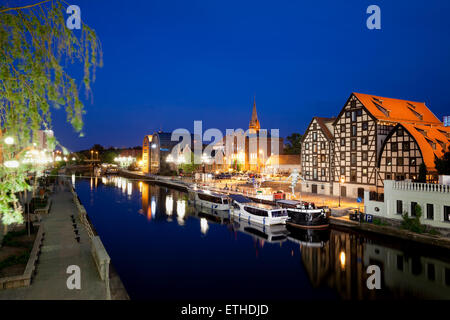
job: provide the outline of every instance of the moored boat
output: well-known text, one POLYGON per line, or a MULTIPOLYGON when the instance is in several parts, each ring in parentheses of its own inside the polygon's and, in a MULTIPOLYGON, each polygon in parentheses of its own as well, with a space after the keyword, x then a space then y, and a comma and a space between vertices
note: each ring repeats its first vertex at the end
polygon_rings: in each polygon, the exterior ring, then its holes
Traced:
POLYGON ((227 195, 223 194, 210 192, 209 190, 191 190, 194 194, 194 200, 195 204, 200 206, 209 208, 215 210, 221 210, 219 211, 229 210, 230 208, 229 200, 227 195))
POLYGON ((248 220, 251 224, 251 222, 258 223, 264 225, 268 225, 285 224, 288 218, 288 214, 285 209, 270 205, 256 203, 249 199, 241 195, 234 195, 228 195, 232 201, 234 209, 233 212, 234 216, 241 220, 248 220))
POLYGON ((292 200, 278 200, 277 205, 281 208, 286 209, 289 217, 287 224, 296 227, 302 228, 321 229, 329 227, 329 214, 325 208, 317 208, 313 203, 309 203, 292 200))

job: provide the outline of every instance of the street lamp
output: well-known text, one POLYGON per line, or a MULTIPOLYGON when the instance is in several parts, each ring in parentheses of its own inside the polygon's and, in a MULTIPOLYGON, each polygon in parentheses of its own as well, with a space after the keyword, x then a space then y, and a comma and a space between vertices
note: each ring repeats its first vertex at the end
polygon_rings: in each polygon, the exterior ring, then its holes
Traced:
POLYGON ((11 161, 6 161, 4 162, 4 166, 8 168, 17 168, 19 166, 19 162, 15 160, 9 160, 11 161))
POLYGON ((11 145, 14 144, 14 138, 9 136, 5 138, 4 141, 7 145, 11 145))
POLYGON ((345 182, 345 177, 343 176, 341 176, 339 180, 339 208, 341 205, 341 184, 344 184, 345 182))

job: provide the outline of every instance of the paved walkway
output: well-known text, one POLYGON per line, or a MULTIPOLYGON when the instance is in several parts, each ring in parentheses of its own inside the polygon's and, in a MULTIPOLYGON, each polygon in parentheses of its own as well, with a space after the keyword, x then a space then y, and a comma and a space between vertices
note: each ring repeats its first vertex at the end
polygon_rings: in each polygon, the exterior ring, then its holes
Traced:
MULTIPOLYGON (((339 197, 330 195, 316 194, 305 192, 300 193, 299 186, 297 186, 295 192, 296 190, 296 199, 305 201, 309 202, 313 202, 317 205, 325 205, 331 208, 341 209, 356 208, 361 207, 362 210, 364 206, 363 203, 357 203, 356 199, 344 197, 341 197, 340 202, 340 208, 339 205, 339 197)), ((217 187, 222 188, 226 186, 231 187, 235 190, 236 186, 241 191, 247 191, 254 192, 254 188, 241 182, 237 182, 228 180, 223 181, 214 183, 211 184, 217 187)), ((263 187, 270 187, 274 190, 282 190, 290 195, 291 189, 289 183, 269 182, 263 183, 263 187)))
POLYGON ((94 261, 91 254, 89 238, 87 233, 77 217, 76 207, 73 202, 71 193, 64 188, 55 192, 52 197, 53 203, 50 214, 43 218, 42 222, 45 232, 45 236, 40 257, 40 262, 37 266, 37 274, 33 279, 31 286, 23 288, 0 290, 0 299, 29 300, 65 299, 72 300, 101 300, 106 299, 106 285, 100 278, 94 261), (70 274, 66 273, 67 267, 71 265, 78 265, 81 270, 81 289, 68 290, 66 283, 70 274), (74 229, 72 225, 71 215, 75 216, 81 240, 79 244, 75 238, 74 229))

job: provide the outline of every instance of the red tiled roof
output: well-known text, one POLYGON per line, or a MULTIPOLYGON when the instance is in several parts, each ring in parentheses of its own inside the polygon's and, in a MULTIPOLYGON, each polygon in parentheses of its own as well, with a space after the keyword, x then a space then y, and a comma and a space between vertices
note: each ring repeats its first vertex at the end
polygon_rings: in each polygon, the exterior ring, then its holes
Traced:
POLYGON ((414 138, 418 144, 421 150, 425 165, 429 171, 435 171, 435 165, 434 163, 435 157, 441 158, 445 152, 450 144, 450 140, 438 130, 444 127, 438 126, 412 125, 408 123, 400 123, 414 138), (431 147, 431 143, 435 143, 435 148, 431 147), (441 143, 444 143, 445 151, 442 147, 441 143))
POLYGON ((353 93, 372 115, 378 119, 404 123, 405 122, 419 124, 429 124, 442 125, 442 123, 423 102, 417 102, 383 97, 359 93, 353 93))

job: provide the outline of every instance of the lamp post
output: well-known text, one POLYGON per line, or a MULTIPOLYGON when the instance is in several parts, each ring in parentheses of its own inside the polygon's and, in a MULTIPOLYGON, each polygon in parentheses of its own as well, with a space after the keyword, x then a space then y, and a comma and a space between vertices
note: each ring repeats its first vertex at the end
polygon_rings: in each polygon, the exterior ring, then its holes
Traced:
POLYGON ((339 180, 339 208, 341 205, 341 184, 344 184, 345 180, 345 177, 343 176, 341 176, 339 180))

